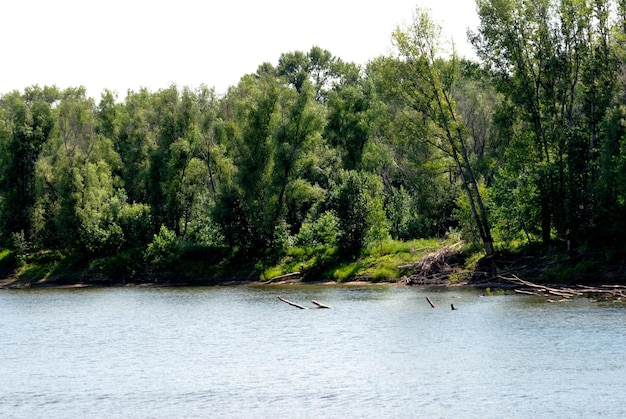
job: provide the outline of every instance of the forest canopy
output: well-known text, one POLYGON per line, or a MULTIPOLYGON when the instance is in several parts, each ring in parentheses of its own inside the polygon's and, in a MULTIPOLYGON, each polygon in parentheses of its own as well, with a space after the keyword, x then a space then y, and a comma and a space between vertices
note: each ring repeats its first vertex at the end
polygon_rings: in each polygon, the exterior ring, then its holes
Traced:
POLYGON ((614 0, 476 0, 481 24, 468 34, 479 58, 470 60, 459 57, 425 10, 417 8, 410 23, 393 32, 393 52, 361 66, 347 62, 318 47, 283 53, 275 63, 265 62, 222 95, 205 86, 195 89, 173 85, 159 91, 128 91, 123 100, 106 89, 98 100, 87 96, 84 88, 29 87, 0 96, 0 246, 22 252, 47 249, 88 259, 120 255, 164 265, 176 257, 181 243, 225 249, 250 257, 279 257, 294 246, 329 246, 349 256, 388 239, 403 240, 457 234, 468 242, 481 244, 488 255, 494 252, 494 244, 518 243, 552 245, 623 247, 626 224, 626 3, 614 0))

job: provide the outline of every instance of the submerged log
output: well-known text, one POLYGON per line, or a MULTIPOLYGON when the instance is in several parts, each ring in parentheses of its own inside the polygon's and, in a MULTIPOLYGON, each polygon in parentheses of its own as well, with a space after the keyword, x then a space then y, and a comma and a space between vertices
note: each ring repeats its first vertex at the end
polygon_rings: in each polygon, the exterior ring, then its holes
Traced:
POLYGON ((426 297, 426 299, 432 308, 435 308, 435 306, 433 302, 431 301, 429 297, 426 297))
POLYGON ((322 304, 315 300, 311 300, 311 302, 317 306, 318 308, 323 309, 331 309, 332 307, 322 304))
POLYGON ((283 298, 279 296, 278 295, 278 299, 294 307, 301 309, 307 309, 307 307, 305 307, 296 303, 290 301, 283 298))
POLYGON ((312 300, 312 303, 316 306, 314 307, 306 307, 296 303, 290 301, 278 296, 277 298, 281 301, 282 301, 294 307, 301 309, 329 309, 333 308, 329 306, 321 303, 315 300, 312 300))

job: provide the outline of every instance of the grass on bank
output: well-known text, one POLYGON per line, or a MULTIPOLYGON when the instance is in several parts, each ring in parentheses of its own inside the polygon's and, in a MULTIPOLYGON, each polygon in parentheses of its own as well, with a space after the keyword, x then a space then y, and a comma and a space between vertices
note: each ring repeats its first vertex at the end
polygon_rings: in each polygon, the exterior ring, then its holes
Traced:
POLYGON ((358 257, 344 257, 336 247, 303 248, 299 247, 290 249, 285 256, 276 264, 265 268, 261 275, 261 280, 267 280, 295 272, 301 272, 306 280, 315 281, 321 280, 343 282, 358 280, 364 280, 374 282, 396 282, 403 274, 397 267, 419 261, 425 254, 452 243, 448 240, 430 239, 420 239, 403 242, 389 240, 380 245, 363 249, 358 257))
POLYGON ((5 274, 10 272, 15 284, 30 284, 44 282, 48 279, 54 277, 66 277, 68 282, 73 282, 77 273, 83 270, 85 264, 80 259, 66 255, 56 251, 46 250, 42 250, 30 253, 23 253, 5 249, 0 252, 0 266, 5 274))
MULTIPOLYGON (((510 275, 515 274, 522 278, 539 283, 569 284, 574 283, 601 283, 626 284, 626 248, 620 249, 614 247, 598 248, 581 247, 568 250, 566 243, 552 243, 549 247, 539 243, 506 242, 497 244, 495 256, 485 259, 484 247, 479 244, 465 244, 462 249, 464 256, 464 271, 471 272, 496 264, 500 270, 493 275, 505 272, 510 275)), ((342 282, 361 280, 376 282, 395 282, 404 274, 397 267, 418 261, 426 255, 458 241, 453 238, 446 239, 423 239, 404 242, 390 240, 383 243, 382 250, 380 246, 363 249, 358 257, 350 259, 342 258, 338 250, 334 248, 303 249, 299 248, 291 249, 285 257, 276 264, 265 269, 261 276, 263 280, 298 271, 305 271, 304 280, 324 280, 342 282)))
POLYGON ((404 274, 397 267, 418 261, 426 254, 453 243, 449 240, 431 239, 421 239, 404 242, 388 240, 377 246, 364 249, 356 256, 345 255, 336 247, 291 247, 278 262, 270 264, 261 260, 249 260, 226 248, 212 248, 195 245, 183 245, 175 251, 175 258, 148 260, 141 249, 126 250, 112 256, 86 260, 52 251, 40 251, 17 256, 15 251, 3 250, 0 254, 0 267, 12 271, 13 285, 20 285, 50 282, 67 284, 84 282, 110 284, 151 281, 174 277, 183 281, 204 278, 213 278, 233 280, 247 280, 251 279, 268 280, 294 272, 301 272, 303 281, 326 281, 345 282, 359 280, 375 282, 395 282, 404 274))
MULTIPOLYGON (((390 240, 361 251, 358 256, 346 256, 336 247, 291 247, 278 262, 247 259, 231 249, 185 244, 176 249, 176 257, 164 263, 156 259, 148 260, 143 249, 127 250, 113 256, 86 260, 56 251, 39 251, 24 254, 0 248, 0 277, 16 286, 45 283, 58 284, 73 284, 83 282, 102 285, 163 280, 170 283, 210 283, 214 281, 268 280, 294 272, 301 272, 303 281, 322 281, 345 282, 359 280, 374 282, 397 282, 404 273, 398 267, 416 262, 429 253, 457 242, 454 238, 442 239, 423 239, 404 242, 390 240)), ((509 271, 525 279, 540 283, 585 283, 602 281, 608 283, 626 283, 626 249, 588 249, 583 247, 569 252, 564 245, 547 247, 538 244, 500 243, 496 250, 495 260, 499 266, 509 262, 520 269, 509 271)), ((480 245, 465 245, 463 249, 466 271, 480 270, 482 263, 492 264, 491 260, 483 261, 484 251, 480 245)))

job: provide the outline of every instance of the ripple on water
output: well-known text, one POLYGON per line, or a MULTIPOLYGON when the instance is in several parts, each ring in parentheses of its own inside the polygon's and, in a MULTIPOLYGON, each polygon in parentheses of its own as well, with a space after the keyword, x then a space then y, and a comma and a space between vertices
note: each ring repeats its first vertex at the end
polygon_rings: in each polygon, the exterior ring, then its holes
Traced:
POLYGON ((479 297, 474 291, 443 291, 396 287, 260 287, 70 290, 39 290, 0 293, 0 389, 0 417, 285 417, 330 417, 483 417, 626 416, 626 371, 624 307, 602 307, 585 300, 577 300, 568 305, 553 305, 520 296, 479 297), (277 300, 277 295, 307 305, 312 298, 331 305, 333 310, 298 310, 277 300), (426 295, 437 304, 434 310, 426 303, 426 295), (457 310, 448 310, 452 300, 457 310))

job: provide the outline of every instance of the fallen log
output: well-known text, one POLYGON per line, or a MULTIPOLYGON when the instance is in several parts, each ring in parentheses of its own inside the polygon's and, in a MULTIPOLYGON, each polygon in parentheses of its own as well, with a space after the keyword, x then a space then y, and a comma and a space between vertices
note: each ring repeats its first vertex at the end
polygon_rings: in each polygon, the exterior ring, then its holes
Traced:
MULTIPOLYGON (((563 299, 567 299, 578 296, 582 296, 603 295, 609 298, 611 297, 618 300, 624 298, 626 287, 619 285, 604 285, 595 287, 584 285, 578 285, 567 287, 561 287, 557 288, 533 283, 529 281, 523 280, 514 275, 512 278, 500 275, 498 277, 514 284, 521 285, 523 288, 515 288, 516 293, 540 296, 557 296, 563 299)), ((556 300, 560 302, 564 300, 556 300)))
POLYGON ((271 282, 289 278, 302 275, 300 271, 295 271, 297 272, 294 272, 277 276, 270 279, 269 282, 271 282))
POLYGON ((321 303, 315 300, 312 300, 312 303, 316 306, 314 307, 306 307, 296 303, 290 301, 278 296, 277 298, 281 301, 282 301, 290 305, 299 309, 329 309, 333 308, 329 306, 321 303))
POLYGON ((511 282, 517 283, 536 290, 540 293, 546 293, 557 296, 565 298, 569 298, 575 296, 579 296, 583 294, 571 289, 566 288, 558 289, 542 285, 531 283, 533 282, 523 280, 514 275, 512 279, 504 276, 499 277, 511 282))
POLYGON ((323 309, 331 309, 332 307, 322 304, 315 300, 311 300, 311 302, 317 306, 318 308, 323 309))
POLYGON ((570 293, 574 295, 581 296, 584 294, 578 290, 572 289, 574 288, 564 287, 566 288, 562 288, 562 291, 570 293))
POLYGON ((290 301, 283 298, 279 296, 278 295, 278 299, 294 307, 301 309, 307 309, 307 307, 305 307, 296 303, 290 301))
POLYGON ((514 292, 521 294, 528 295, 534 295, 532 296, 540 295, 535 292, 519 289, 515 289, 514 292))

